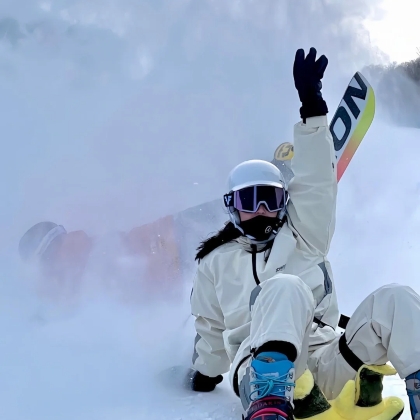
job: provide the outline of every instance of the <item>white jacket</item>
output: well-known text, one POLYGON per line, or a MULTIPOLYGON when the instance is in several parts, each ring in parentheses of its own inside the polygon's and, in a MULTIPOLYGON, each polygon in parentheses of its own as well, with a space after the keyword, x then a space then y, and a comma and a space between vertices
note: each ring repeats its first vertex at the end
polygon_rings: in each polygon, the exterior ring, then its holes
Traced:
POLYGON ((336 197, 337 191, 336 163, 332 137, 329 130, 326 116, 308 118, 306 124, 299 122, 294 126, 294 155, 292 162, 294 177, 289 186, 289 200, 287 221, 277 234, 267 261, 267 252, 251 252, 249 241, 244 237, 222 245, 203 258, 198 267, 194 281, 191 303, 192 314, 196 317, 195 326, 197 334, 193 359, 193 368, 208 376, 213 377, 229 371, 231 363, 238 365, 242 359, 249 355, 250 311, 253 290, 257 288, 257 281, 263 282, 280 272, 299 276, 312 290, 314 298, 315 317, 323 323, 314 323, 310 341, 310 351, 334 339, 339 316, 334 284, 329 262, 326 258, 335 226, 336 197))

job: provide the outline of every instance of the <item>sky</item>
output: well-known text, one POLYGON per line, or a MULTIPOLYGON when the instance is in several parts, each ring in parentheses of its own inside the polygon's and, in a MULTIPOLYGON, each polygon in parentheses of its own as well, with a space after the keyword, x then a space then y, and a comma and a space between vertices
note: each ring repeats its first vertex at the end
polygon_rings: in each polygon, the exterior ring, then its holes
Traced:
POLYGON ((366 20, 365 25, 369 31, 372 44, 376 46, 382 51, 387 54, 390 61, 399 63, 411 60, 420 54, 420 34, 418 28, 418 17, 420 14, 420 3, 410 0, 383 0, 382 5, 383 12, 378 13, 377 18, 371 18, 366 20))
MULTIPOLYGON (((292 69, 295 49, 314 46, 330 59, 322 91, 332 113, 353 73, 367 65, 416 58, 415 44, 407 43, 415 9, 406 9, 406 21, 388 4, 378 0, 343 2, 312 0, 230 0, 81 0, 65 1, 4 0, 0 7, 0 104, 2 153, 0 159, 0 334, 0 417, 16 420, 56 419, 71 420, 126 420, 150 417, 158 412, 162 418, 239 418, 238 405, 225 384, 216 394, 207 396, 184 393, 159 387, 156 373, 173 365, 187 365, 194 335, 187 303, 191 279, 184 278, 179 299, 148 299, 149 288, 159 289, 159 278, 142 279, 139 300, 126 299, 132 291, 123 278, 115 278, 116 284, 104 285, 94 266, 86 277, 87 288, 77 299, 57 300, 38 291, 36 275, 18 260, 17 244, 24 231, 40 220, 51 220, 71 230, 82 229, 98 238, 141 225, 224 195, 226 175, 235 164, 250 158, 270 159, 278 144, 292 139, 293 125, 299 118, 299 100, 293 84, 292 69), (402 37, 387 38, 390 21, 402 37)), ((407 283, 420 293, 417 271, 420 179, 417 172, 419 130, 393 127, 378 115, 340 183, 337 213, 337 227, 330 254, 341 310, 349 316, 366 294, 387 282, 407 283)), ((402 392, 400 381, 389 391, 402 392)))

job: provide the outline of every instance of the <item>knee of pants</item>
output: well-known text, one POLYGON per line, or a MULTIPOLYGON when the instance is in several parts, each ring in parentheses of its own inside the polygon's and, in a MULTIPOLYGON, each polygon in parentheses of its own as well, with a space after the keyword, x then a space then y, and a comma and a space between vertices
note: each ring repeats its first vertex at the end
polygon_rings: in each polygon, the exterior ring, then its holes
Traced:
POLYGON ((420 297, 411 287, 395 283, 391 283, 383 286, 374 291, 373 295, 377 296, 381 301, 380 304, 383 303, 383 299, 392 297, 392 299, 397 300, 403 299, 404 300, 413 298, 420 301, 420 297))
POLYGON ((307 284, 302 281, 300 277, 294 275, 284 274, 278 274, 260 284, 264 293, 283 293, 287 292, 304 294, 313 299, 312 291, 307 284))
POLYGON ((352 316, 345 333, 349 337, 356 333, 361 326, 372 321, 389 329, 395 327, 395 321, 407 317, 416 319, 420 313, 420 296, 414 290, 407 286, 396 284, 389 284, 381 287, 373 292, 361 303, 352 316))
POLYGON ((277 275, 260 283, 251 296, 250 309, 256 303, 263 301, 280 301, 284 299, 289 299, 307 307, 312 309, 315 304, 314 298, 311 290, 307 284, 302 281, 300 277, 294 275, 284 274, 277 274, 277 275))
POLYGON ((278 274, 260 284, 264 287, 269 287, 274 288, 279 287, 284 290, 284 288, 302 288, 310 290, 309 286, 306 285, 301 278, 295 275, 287 274, 278 274))

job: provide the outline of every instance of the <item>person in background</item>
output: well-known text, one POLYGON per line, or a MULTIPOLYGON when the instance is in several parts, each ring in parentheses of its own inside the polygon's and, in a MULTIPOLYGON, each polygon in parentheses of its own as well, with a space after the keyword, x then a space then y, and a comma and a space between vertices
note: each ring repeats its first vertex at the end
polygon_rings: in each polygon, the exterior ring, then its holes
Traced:
POLYGON ((91 237, 85 232, 81 230, 69 232, 61 225, 48 221, 38 223, 30 228, 20 240, 18 248, 20 257, 25 263, 33 265, 39 269, 42 292, 54 296, 79 294, 81 289, 92 276, 99 277, 99 282, 109 290, 126 300, 143 301, 150 298, 168 300, 179 297, 182 293, 182 285, 180 281, 180 273, 178 247, 172 228, 173 223, 171 215, 153 223, 135 228, 128 232, 107 235, 103 238, 91 237))

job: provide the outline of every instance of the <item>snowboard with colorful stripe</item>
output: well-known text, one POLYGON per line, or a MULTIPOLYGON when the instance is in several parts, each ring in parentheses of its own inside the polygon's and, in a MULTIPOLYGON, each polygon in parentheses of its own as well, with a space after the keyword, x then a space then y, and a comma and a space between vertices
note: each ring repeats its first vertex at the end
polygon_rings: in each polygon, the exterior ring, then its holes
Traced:
MULTIPOLYGON (((351 80, 339 105, 337 110, 334 115, 330 125, 330 130, 333 137, 335 150, 337 161, 337 180, 339 181, 347 168, 356 151, 368 130, 373 120, 375 112, 375 97, 373 89, 364 76, 358 71, 351 80)), ((274 163, 282 172, 288 182, 293 175, 290 163, 294 153, 292 144, 287 142, 282 144, 276 149, 272 163, 274 163)))

